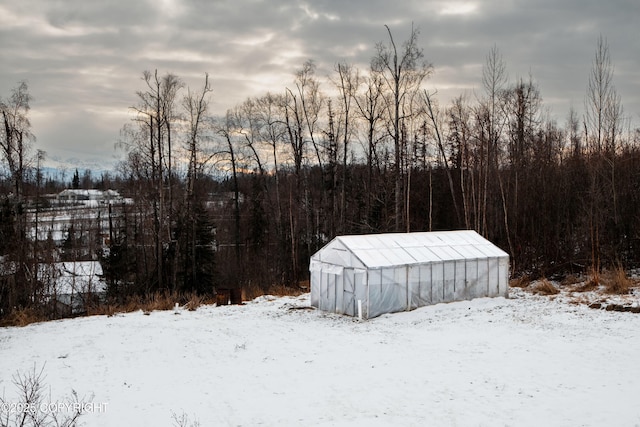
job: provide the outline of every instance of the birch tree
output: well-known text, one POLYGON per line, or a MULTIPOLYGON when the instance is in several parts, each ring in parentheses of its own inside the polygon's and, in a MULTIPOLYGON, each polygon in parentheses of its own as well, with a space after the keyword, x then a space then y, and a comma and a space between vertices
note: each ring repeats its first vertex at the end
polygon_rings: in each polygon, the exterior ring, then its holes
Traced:
POLYGON ((2 116, 2 128, 0 135, 0 147, 3 160, 7 166, 16 200, 21 201, 24 195, 24 183, 27 164, 27 157, 30 145, 35 139, 31 131, 31 124, 28 115, 32 98, 29 92, 27 83, 23 80, 13 89, 10 97, 6 100, 0 99, 0 109, 2 116))
POLYGON ((388 35, 388 43, 379 42, 376 46, 376 53, 372 60, 372 70, 380 75, 385 87, 385 106, 389 123, 389 132, 394 144, 394 163, 393 167, 394 179, 395 221, 395 231, 401 231, 402 227, 403 192, 402 187, 403 180, 402 159, 402 154, 405 150, 406 141, 402 141, 401 134, 404 117, 405 105, 411 101, 411 97, 418 91, 423 80, 431 74, 433 67, 424 58, 424 52, 418 45, 419 30, 412 27, 408 38, 401 46, 397 46, 391 31, 389 27, 385 25, 388 35))

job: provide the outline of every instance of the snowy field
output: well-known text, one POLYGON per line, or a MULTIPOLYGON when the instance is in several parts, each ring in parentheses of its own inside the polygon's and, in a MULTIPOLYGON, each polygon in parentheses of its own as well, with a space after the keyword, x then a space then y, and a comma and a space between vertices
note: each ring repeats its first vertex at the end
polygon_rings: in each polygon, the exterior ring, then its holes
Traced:
POLYGON ((183 310, 81 318, 0 329, 0 394, 8 403, 18 398, 11 378, 18 371, 24 373, 45 367, 47 389, 55 399, 70 395, 72 389, 94 406, 79 420, 85 426, 176 426, 171 414, 186 415, 201 426, 427 426, 640 426, 640 315, 593 309, 511 289, 511 298, 484 299, 431 306, 361 322, 354 319, 296 307, 309 306, 309 296, 276 298, 264 296, 242 306, 204 306, 193 312, 183 310))

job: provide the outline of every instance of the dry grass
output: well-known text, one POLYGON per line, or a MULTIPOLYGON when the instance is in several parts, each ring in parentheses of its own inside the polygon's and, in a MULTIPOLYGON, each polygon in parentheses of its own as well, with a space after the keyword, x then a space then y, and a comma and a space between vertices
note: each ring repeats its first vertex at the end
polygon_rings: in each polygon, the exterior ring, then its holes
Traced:
POLYGON ((572 292, 587 292, 594 291, 599 289, 601 284, 602 278, 601 274, 597 270, 590 268, 588 272, 586 280, 581 282, 577 278, 575 283, 573 283, 574 287, 570 288, 572 292))
POLYGON ((106 315, 110 317, 124 310, 120 310, 118 305, 107 303, 106 304, 102 304, 91 307, 87 309, 87 316, 102 315, 106 315))
POLYGON ((560 285, 564 287, 565 286, 570 286, 578 284, 582 282, 584 280, 580 277, 572 274, 565 276, 563 280, 561 281, 560 285))
MULTIPOLYGON (((92 304, 87 307, 86 316, 101 315, 112 316, 118 313, 125 313, 141 311, 148 315, 155 311, 161 311, 172 310, 176 304, 190 311, 196 311, 201 305, 216 304, 216 295, 199 295, 195 293, 179 293, 165 291, 167 292, 158 292, 146 297, 138 296, 130 296, 125 301, 117 303, 112 301, 100 304, 92 304)), ((297 287, 292 287, 281 285, 274 285, 264 288, 256 285, 244 287, 242 291, 242 301, 251 300, 261 295, 290 296, 298 296, 308 291, 309 284, 303 282, 297 287)), ((43 311, 30 308, 15 309, 10 315, 0 319, 0 327, 11 326, 25 326, 32 323, 50 320, 43 311)))
POLYGON ((603 277, 604 291, 609 294, 615 294, 619 295, 628 294, 634 285, 633 281, 629 279, 625 271, 621 265, 617 265, 613 270, 607 272, 603 277))
POLYGON ((545 277, 535 284, 533 291, 535 294, 544 295, 555 295, 559 293, 559 290, 549 281, 545 277))
POLYGON ((517 278, 515 278, 509 281, 509 286, 511 287, 522 288, 526 288, 530 285, 531 281, 529 276, 528 275, 524 275, 517 278))
POLYGON ((143 298, 139 299, 139 305, 136 309, 141 309, 146 312, 159 311, 169 310, 173 308, 176 302, 178 302, 180 295, 175 293, 167 292, 163 292, 159 293, 155 293, 148 298, 143 298))
POLYGON ((44 316, 38 311, 32 308, 17 308, 12 311, 10 315, 3 319, 0 323, 0 327, 11 326, 26 326, 30 324, 45 321, 49 319, 44 316))
POLYGON ((196 311, 199 307, 203 305, 212 304, 215 302, 215 298, 211 296, 207 296, 199 295, 195 293, 192 293, 185 295, 186 302, 182 306, 190 311, 196 311))
POLYGON ((206 304, 212 304, 216 301, 210 296, 201 296, 194 293, 158 292, 147 297, 133 296, 127 298, 125 302, 118 304, 110 303, 102 304, 87 311, 87 315, 103 315, 112 316, 118 313, 126 313, 138 311, 143 311, 146 315, 154 311, 164 311, 173 309, 176 304, 194 312, 200 306, 206 304))
POLYGON ((599 288, 599 283, 591 279, 589 279, 584 282, 579 284, 571 289, 571 291, 576 292, 588 292, 596 290, 599 288))
POLYGON ((283 285, 272 285, 265 288, 255 285, 251 285, 243 287, 242 292, 242 300, 247 301, 252 300, 260 296, 266 295, 283 296, 299 296, 309 291, 309 286, 308 282, 301 282, 297 288, 283 285))

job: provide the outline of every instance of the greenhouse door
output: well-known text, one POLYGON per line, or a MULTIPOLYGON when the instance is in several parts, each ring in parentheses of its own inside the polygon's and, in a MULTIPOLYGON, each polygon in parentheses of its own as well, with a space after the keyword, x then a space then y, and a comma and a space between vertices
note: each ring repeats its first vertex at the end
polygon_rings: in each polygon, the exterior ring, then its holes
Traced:
POLYGON ((343 286, 342 309, 342 313, 351 316, 357 316, 358 314, 356 293, 358 288, 363 286, 364 272, 351 269, 345 269, 343 275, 343 286))
POLYGON ((364 282, 365 274, 364 270, 350 269, 345 269, 339 273, 323 272, 321 275, 322 282, 320 287, 319 304, 319 308, 326 311, 353 316, 358 316, 358 307, 357 302, 358 298, 363 299, 363 295, 357 295, 364 293, 364 282))
POLYGON ((336 283, 341 276, 341 275, 324 272, 321 275, 321 281, 319 303, 319 308, 324 311, 335 312, 336 306, 336 283))

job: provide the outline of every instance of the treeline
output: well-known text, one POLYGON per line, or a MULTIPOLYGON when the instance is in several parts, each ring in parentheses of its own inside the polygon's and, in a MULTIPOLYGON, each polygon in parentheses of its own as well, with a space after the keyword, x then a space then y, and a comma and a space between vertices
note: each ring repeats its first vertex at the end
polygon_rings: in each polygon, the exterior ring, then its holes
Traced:
MULTIPOLYGON (((128 155, 119 167, 117 185, 122 194, 135 200, 131 205, 113 206, 109 213, 108 244, 98 253, 112 298, 166 291, 211 293, 214 289, 265 288, 278 283, 296 287, 308 277, 308 258, 334 236, 342 234, 417 231, 466 228, 475 229, 511 254, 513 274, 552 275, 604 268, 612 263, 634 268, 640 261, 637 206, 640 195, 639 152, 640 133, 624 115, 621 99, 613 83, 613 69, 606 40, 599 38, 586 90, 584 114, 570 110, 563 125, 547 115, 534 77, 509 81, 505 62, 496 46, 489 51, 481 74, 481 93, 461 95, 445 106, 438 102, 437 93, 424 88, 434 68, 426 60, 414 28, 407 40, 397 43, 388 27, 386 40, 377 44, 369 69, 365 70, 340 62, 326 79, 318 77, 314 61, 307 61, 295 73, 291 87, 249 98, 219 117, 208 111, 212 88, 207 74, 200 89, 187 88, 178 75, 145 71, 132 111, 132 121, 122 128, 120 144, 128 155)), ((4 131, 1 144, 8 173, 3 183, 13 194, 4 198, 2 240, 15 243, 0 247, 0 252, 16 259, 33 252, 20 219, 26 201, 24 163, 15 147, 24 143, 29 130, 25 104, 20 104, 18 95, 27 89, 21 85, 3 105, 4 131)), ((15 279, 33 289, 25 272, 15 279)))

